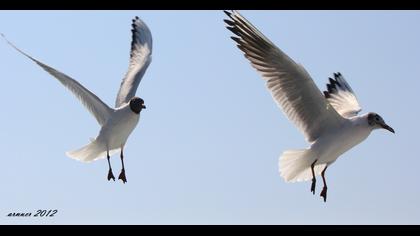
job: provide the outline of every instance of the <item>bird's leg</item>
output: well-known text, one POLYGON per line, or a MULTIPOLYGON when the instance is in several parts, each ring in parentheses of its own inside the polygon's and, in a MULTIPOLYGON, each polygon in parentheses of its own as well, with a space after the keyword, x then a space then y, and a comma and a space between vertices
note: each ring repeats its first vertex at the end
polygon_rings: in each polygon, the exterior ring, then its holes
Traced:
POLYGON ((311 191, 314 195, 315 194, 315 190, 316 180, 314 170, 315 163, 318 161, 316 159, 311 165, 312 176, 313 178, 312 177, 311 191))
POLYGON ((108 180, 108 181, 112 179, 115 181, 115 178, 112 172, 111 164, 110 163, 110 159, 109 152, 107 149, 107 158, 109 167, 108 178, 107 176, 108 180))
POLYGON ((325 178, 325 172, 328 166, 327 164, 326 166, 322 172, 321 171, 321 175, 323 179, 324 186, 322 191, 320 195, 322 198, 323 196, 324 202, 326 202, 327 194, 327 186, 325 178))
POLYGON ((118 179, 121 179, 125 185, 126 181, 127 182, 125 174, 125 171, 123 157, 123 145, 121 148, 121 152, 120 156, 122 164, 122 169, 118 179))

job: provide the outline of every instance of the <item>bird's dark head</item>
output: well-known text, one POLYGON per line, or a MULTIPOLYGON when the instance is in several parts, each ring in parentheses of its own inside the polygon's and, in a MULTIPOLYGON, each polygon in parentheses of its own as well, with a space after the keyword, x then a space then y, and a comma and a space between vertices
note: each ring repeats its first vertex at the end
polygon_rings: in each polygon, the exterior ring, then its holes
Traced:
POLYGON ((387 125, 381 116, 375 113, 371 112, 370 112, 367 117, 369 126, 373 128, 374 129, 382 128, 387 130, 393 133, 395 133, 394 129, 387 125))
POLYGON ((141 110, 146 108, 146 106, 144 104, 144 100, 138 97, 133 97, 130 101, 129 106, 130 104, 130 108, 134 113, 138 114, 142 111, 141 110))

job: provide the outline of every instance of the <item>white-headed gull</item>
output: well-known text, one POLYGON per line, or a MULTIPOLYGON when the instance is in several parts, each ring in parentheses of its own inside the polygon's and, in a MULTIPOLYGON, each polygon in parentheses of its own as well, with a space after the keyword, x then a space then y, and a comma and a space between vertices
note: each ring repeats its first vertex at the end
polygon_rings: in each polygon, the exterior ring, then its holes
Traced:
POLYGON ((84 162, 89 162, 107 157, 109 169, 107 178, 115 181, 110 162, 110 156, 116 153, 120 150, 120 156, 122 164, 122 169, 119 178, 125 183, 127 182, 125 172, 123 157, 123 150, 128 137, 136 126, 139 120, 141 111, 146 108, 143 99, 135 96, 137 88, 143 76, 151 61, 152 47, 152 36, 150 31, 146 24, 136 16, 132 23, 132 37, 130 59, 128 71, 122 81, 117 96, 114 109, 108 106, 95 95, 75 80, 53 68, 35 59, 19 49, 10 42, 2 35, 10 45, 36 63, 53 76, 75 95, 95 118, 101 127, 98 136, 87 145, 77 150, 67 152, 66 154, 72 158, 84 162))
POLYGON ((261 74, 274 100, 287 116, 298 128, 304 135, 306 139, 310 144, 310 148, 297 150, 287 150, 279 157, 279 172, 286 182, 305 181, 312 179, 311 192, 315 193, 316 175, 322 175, 324 186, 320 195, 326 202, 327 192, 327 185, 325 179, 325 171, 340 155, 365 140, 374 129, 383 128, 395 133, 393 129, 385 123, 383 119, 376 113, 370 113, 358 116, 361 109, 357 100, 351 88, 340 73, 334 73, 334 79, 330 78, 327 87, 328 91, 323 94, 316 86, 308 72, 301 65, 296 63, 276 46, 248 21, 236 11, 229 12, 225 11, 231 20, 225 20, 228 29, 239 37, 230 37, 236 42, 238 47, 256 70, 261 74))

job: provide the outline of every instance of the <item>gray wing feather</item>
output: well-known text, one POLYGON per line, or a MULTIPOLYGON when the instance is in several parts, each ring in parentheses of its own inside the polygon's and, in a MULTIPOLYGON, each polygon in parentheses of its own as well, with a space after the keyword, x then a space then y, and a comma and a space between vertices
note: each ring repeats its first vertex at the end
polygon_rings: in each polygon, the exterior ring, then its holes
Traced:
POLYGON ((244 53, 246 58, 250 61, 252 66, 259 71, 266 83, 267 87, 275 101, 287 116, 303 133, 309 142, 316 140, 322 133, 329 129, 339 126, 343 119, 324 97, 320 90, 318 89, 310 76, 304 68, 295 62, 278 48, 249 22, 236 11, 230 12, 224 11, 232 20, 225 20, 228 29, 234 33, 237 37, 231 37, 237 44, 238 48, 244 53))
POLYGON ((18 51, 33 61, 54 77, 60 82, 76 96, 93 116, 94 116, 100 125, 103 125, 110 116, 113 111, 114 110, 110 108, 95 95, 75 80, 61 72, 35 59, 18 48, 13 44, 7 40, 3 34, 1 34, 2 36, 7 42, 9 44, 18 51))

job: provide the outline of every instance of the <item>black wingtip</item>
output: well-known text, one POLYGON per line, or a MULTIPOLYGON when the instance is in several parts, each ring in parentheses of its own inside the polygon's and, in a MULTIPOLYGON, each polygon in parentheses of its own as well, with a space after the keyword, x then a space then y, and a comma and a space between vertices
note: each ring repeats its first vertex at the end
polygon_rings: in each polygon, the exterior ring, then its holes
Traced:
POLYGON ((229 10, 227 10, 222 11, 228 16, 231 17, 231 14, 234 12, 231 10, 227 11, 229 10), (230 11, 232 12, 229 12, 230 11))
POLYGON ((327 84, 327 90, 329 93, 333 93, 333 88, 334 88, 331 84, 327 84))
POLYGON ((337 92, 337 90, 342 89, 347 89, 344 87, 342 87, 346 85, 338 81, 340 81, 340 77, 342 77, 341 73, 339 72, 335 72, 337 73, 333 73, 334 79, 330 77, 328 78, 329 82, 328 84, 327 82, 327 87, 328 93, 332 94, 337 92))
POLYGON ((238 29, 235 27, 229 26, 225 27, 230 31, 236 35, 240 36, 238 29))
POLYGON ((236 25, 235 24, 233 21, 226 19, 224 19, 224 21, 227 25, 232 26, 236 25))
POLYGON ((322 93, 324 93, 324 97, 328 99, 329 98, 331 97, 329 92, 325 91, 322 93))
POLYGON ((230 38, 236 42, 237 44, 241 44, 241 39, 237 37, 231 36, 230 38))
POLYGON ((334 85, 334 84, 336 81, 330 77, 327 79, 329 79, 329 83, 332 85, 334 85))
POLYGON ((137 16, 135 16, 132 20, 133 25, 137 20, 141 19, 137 16))
POLYGON ((334 74, 335 80, 334 80, 337 85, 341 88, 343 88, 343 85, 339 82, 339 78, 342 77, 341 73, 339 72, 335 73, 334 74))

